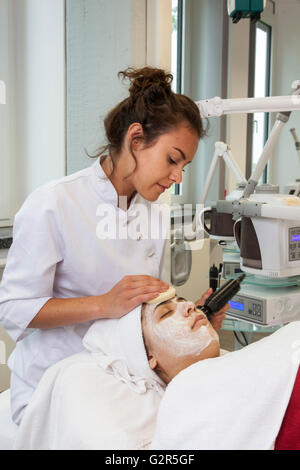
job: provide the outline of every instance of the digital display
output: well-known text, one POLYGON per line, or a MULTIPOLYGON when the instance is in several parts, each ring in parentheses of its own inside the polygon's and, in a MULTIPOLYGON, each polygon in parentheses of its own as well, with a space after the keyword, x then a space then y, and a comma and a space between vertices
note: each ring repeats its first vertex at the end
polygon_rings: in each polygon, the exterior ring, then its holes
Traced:
POLYGON ((244 311, 244 304, 239 302, 229 301, 228 304, 229 302, 230 307, 237 310, 244 311))
POLYGON ((292 235, 292 242, 296 241, 300 241, 300 234, 298 235, 292 235))
POLYGON ((234 271, 235 275, 237 273, 242 273, 243 271, 239 268, 235 268, 234 271))

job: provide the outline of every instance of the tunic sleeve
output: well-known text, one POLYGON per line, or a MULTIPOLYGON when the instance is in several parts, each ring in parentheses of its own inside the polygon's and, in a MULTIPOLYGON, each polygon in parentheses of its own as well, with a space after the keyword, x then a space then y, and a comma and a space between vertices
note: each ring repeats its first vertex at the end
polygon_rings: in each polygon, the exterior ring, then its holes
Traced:
POLYGON ((8 254, 7 261, 0 287, 0 322, 12 339, 16 341, 20 339, 28 325, 47 301, 53 297, 53 288, 56 266, 62 259, 63 244, 61 235, 58 206, 52 190, 44 187, 35 191, 28 197, 15 217, 13 232, 13 242, 8 254))

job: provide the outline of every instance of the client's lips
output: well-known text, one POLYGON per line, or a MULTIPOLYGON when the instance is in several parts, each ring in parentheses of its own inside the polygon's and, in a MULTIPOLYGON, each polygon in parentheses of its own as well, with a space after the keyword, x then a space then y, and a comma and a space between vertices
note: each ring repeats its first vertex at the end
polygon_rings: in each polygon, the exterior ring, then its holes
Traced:
POLYGON ((199 327, 205 325, 207 323, 207 319, 204 314, 200 314, 196 315, 195 319, 192 325, 192 329, 196 328, 194 327, 199 327))

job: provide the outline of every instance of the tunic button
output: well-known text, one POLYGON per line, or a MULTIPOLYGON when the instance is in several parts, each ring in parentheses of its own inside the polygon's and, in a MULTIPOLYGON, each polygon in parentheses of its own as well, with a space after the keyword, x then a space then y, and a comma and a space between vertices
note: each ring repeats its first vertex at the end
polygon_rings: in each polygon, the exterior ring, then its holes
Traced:
POLYGON ((137 238, 137 241, 141 240, 142 236, 140 233, 137 238))
POLYGON ((155 251, 151 251, 148 255, 148 257, 152 257, 155 253, 155 251))

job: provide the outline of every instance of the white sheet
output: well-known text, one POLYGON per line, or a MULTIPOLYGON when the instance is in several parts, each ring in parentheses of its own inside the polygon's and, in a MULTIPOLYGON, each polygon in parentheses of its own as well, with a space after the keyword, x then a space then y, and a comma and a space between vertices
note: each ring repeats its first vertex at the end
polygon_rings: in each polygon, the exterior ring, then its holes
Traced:
POLYGON ((73 450, 141 449, 148 447, 152 439, 154 432, 156 416, 160 400, 159 396, 153 390, 146 394, 137 394, 122 382, 99 367, 92 356, 87 352, 83 352, 62 361, 48 370, 42 379, 25 413, 18 432, 15 444, 15 449, 34 450, 41 450, 45 449, 56 450, 69 449, 73 450))
POLYGON ((272 449, 290 398, 299 365, 300 322, 294 322, 282 328, 275 333, 238 351, 217 358, 199 362, 181 372, 168 386, 160 407, 155 435, 150 449, 230 450, 249 449, 272 449))
POLYGON ((140 307, 118 320, 100 320, 93 324, 83 339, 87 350, 62 361, 48 369, 34 393, 25 413, 16 438, 15 448, 25 450, 56 449, 135 450, 147 448, 151 442, 154 432, 157 412, 164 388, 160 380, 149 367, 144 347, 141 329, 140 307))
POLYGON ((12 450, 14 441, 17 431, 18 427, 14 424, 11 418, 10 401, 10 389, 0 393, 0 450, 12 450))

